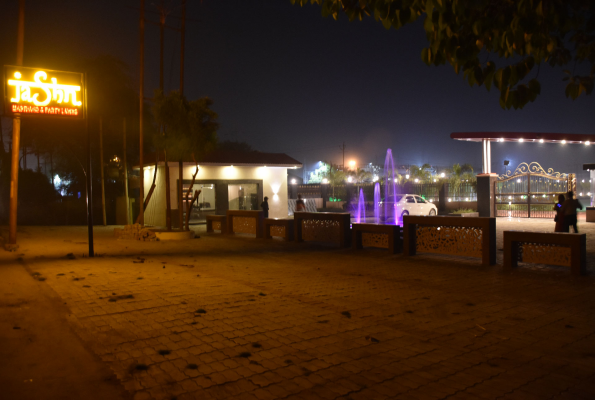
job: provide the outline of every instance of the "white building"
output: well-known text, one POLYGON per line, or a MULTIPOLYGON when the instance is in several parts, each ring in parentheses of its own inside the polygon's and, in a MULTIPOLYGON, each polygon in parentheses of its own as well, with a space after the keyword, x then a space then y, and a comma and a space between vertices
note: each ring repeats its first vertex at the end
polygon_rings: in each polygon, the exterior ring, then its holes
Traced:
MULTIPOLYGON (((285 154, 253 152, 244 153, 234 152, 213 152, 205 157, 199 164, 199 170, 192 191, 201 190, 198 198, 199 210, 195 202, 191 217, 191 223, 199 223, 205 221, 205 216, 210 214, 223 215, 229 210, 259 210, 264 197, 268 197, 270 218, 286 218, 288 214, 287 170, 303 167, 301 163, 285 154)), ((145 224, 151 226, 166 226, 165 162, 159 161, 154 191, 145 213, 145 224)), ((172 226, 178 226, 178 196, 179 174, 178 162, 169 161, 171 214, 172 226)), ((183 207, 185 212, 187 206, 185 199, 197 166, 194 162, 183 162, 183 207)), ((144 161, 144 190, 146 199, 152 186, 155 164, 154 159, 144 161)))

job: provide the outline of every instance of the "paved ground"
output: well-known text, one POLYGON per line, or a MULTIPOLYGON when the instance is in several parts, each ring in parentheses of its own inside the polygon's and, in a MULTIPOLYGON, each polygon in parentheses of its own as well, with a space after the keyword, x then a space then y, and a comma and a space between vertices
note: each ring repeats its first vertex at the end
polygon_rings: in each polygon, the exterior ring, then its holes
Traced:
MULTIPOLYGON (((565 268, 539 266, 523 267, 511 273, 502 273, 499 267, 482 268, 476 260, 425 255, 408 258, 391 256, 380 250, 350 251, 327 246, 201 234, 202 238, 184 243, 117 241, 111 238, 111 229, 97 228, 96 250, 101 256, 94 259, 82 257, 86 251, 85 228, 23 228, 19 238, 22 247, 15 253, 0 252, 0 263, 17 265, 29 272, 28 278, 62 299, 69 314, 68 323, 86 348, 112 370, 134 399, 426 399, 505 398, 532 399, 553 398, 586 399, 595 398, 595 239, 595 224, 583 224, 579 227, 588 233, 589 277, 573 278, 565 268), (64 256, 73 252, 74 260, 64 256)), ((554 221, 498 220, 498 232, 507 229, 552 230, 554 221)), ((65 354, 71 345, 63 343, 65 354)))

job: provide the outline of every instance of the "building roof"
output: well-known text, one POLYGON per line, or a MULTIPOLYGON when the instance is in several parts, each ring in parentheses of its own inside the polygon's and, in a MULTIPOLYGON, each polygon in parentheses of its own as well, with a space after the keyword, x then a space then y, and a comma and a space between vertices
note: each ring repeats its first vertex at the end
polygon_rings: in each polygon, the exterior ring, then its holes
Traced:
POLYGON ((485 139, 490 141, 501 142, 523 142, 556 143, 595 144, 595 135, 589 134, 548 133, 526 132, 453 132, 450 136, 453 140, 472 141, 480 142, 485 139))
MULTIPOLYGON (((302 168, 302 163, 283 153, 267 153, 255 151, 251 152, 225 151, 216 150, 197 160, 198 165, 226 166, 230 165, 239 166, 252 166, 254 167, 261 166, 296 168, 302 168)), ((143 162, 145 167, 155 164, 155 153, 145 155, 143 162)), ((193 159, 184 160, 184 163, 195 165, 193 159)), ((160 153, 159 158, 160 164, 163 164, 163 153, 160 153)), ((134 168, 139 168, 138 163, 134 168)), ((171 164, 173 160, 168 161, 171 164)))

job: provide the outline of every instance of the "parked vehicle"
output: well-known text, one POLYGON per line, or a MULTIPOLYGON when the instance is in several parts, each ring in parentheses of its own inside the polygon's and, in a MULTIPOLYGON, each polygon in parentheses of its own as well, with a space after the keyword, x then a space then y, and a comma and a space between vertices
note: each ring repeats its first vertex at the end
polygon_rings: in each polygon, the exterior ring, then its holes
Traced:
MULTIPOLYGON (((438 211, 436 205, 423 199, 422 197, 414 194, 399 194, 395 196, 389 196, 387 203, 392 204, 395 211, 393 212, 389 211, 388 219, 393 219, 395 215, 400 219, 405 215, 428 215, 432 216, 437 215, 438 211)), ((384 203, 382 200, 380 203, 381 212, 384 213, 384 203)))

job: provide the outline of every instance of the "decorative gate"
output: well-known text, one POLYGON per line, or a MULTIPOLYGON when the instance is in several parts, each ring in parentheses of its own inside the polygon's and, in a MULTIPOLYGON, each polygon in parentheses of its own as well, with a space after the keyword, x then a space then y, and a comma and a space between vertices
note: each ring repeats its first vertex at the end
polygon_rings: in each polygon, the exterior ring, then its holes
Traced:
POLYGON ((522 162, 516 169, 498 177, 495 186, 496 199, 495 204, 496 209, 495 216, 501 217, 554 218, 555 214, 553 207, 557 203, 559 194, 564 194, 571 190, 576 191, 576 181, 575 174, 569 174, 554 172, 551 168, 546 171, 535 161, 529 164, 522 162))

